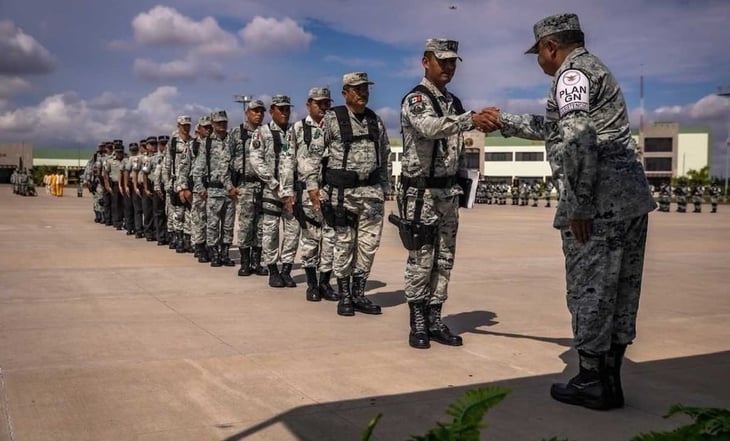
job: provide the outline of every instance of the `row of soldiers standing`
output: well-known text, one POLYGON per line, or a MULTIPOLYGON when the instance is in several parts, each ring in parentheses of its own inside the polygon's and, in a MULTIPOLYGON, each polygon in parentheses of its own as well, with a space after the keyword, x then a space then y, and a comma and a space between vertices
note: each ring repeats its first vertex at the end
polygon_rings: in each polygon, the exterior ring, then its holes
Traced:
POLYGON ((551 207, 552 192, 554 188, 553 183, 542 184, 538 182, 517 184, 511 186, 505 183, 499 184, 494 184, 481 181, 477 186, 475 202, 477 203, 491 205, 507 205, 507 199, 509 194, 511 197, 512 205, 527 206, 532 199, 532 207, 537 207, 539 199, 544 197, 546 203, 545 207, 551 207))
POLYGON ((674 187, 665 182, 659 189, 659 212, 670 212, 671 196, 675 196, 677 204, 676 212, 684 213, 687 212, 688 198, 691 196, 694 207, 693 212, 699 214, 702 210, 702 205, 706 194, 710 194, 711 212, 716 214, 720 196, 722 193, 720 187, 714 184, 708 188, 701 185, 691 187, 687 185, 681 185, 674 187))
POLYGON ((19 168, 13 170, 10 177, 10 181, 14 194, 24 196, 36 196, 36 188, 30 170, 26 170, 25 168, 19 168))

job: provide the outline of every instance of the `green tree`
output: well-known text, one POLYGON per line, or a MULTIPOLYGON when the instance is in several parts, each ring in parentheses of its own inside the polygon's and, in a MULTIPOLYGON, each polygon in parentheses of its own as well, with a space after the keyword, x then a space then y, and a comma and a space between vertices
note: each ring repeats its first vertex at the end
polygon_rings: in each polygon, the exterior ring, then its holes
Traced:
POLYGON ((697 185, 705 186, 709 186, 711 182, 710 177, 709 166, 705 166, 699 170, 690 169, 687 173, 687 177, 691 186, 699 186, 697 185))

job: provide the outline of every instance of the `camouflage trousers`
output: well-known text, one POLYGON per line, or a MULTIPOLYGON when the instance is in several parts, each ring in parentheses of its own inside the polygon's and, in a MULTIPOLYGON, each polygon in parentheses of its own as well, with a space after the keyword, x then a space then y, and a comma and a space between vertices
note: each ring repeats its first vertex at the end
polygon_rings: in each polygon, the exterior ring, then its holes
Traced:
MULTIPOLYGON (((340 278, 348 277, 354 274, 366 278, 368 277, 374 260, 375 254, 379 246, 382 234, 384 206, 384 201, 379 199, 361 197, 354 191, 345 194, 344 201, 344 207, 356 215, 358 220, 356 229, 349 226, 335 228, 335 241, 333 267, 335 277, 340 278)), ((337 204, 336 198, 333 198, 333 205, 337 204)))
POLYGON ((207 240, 206 236, 207 222, 207 215, 206 200, 203 200, 197 193, 193 193, 192 200, 192 206, 190 210, 191 234, 191 240, 193 245, 205 244, 207 240))
MULTIPOLYGON (((434 244, 425 245, 417 250, 409 251, 405 273, 405 297, 408 302, 428 302, 428 304, 441 304, 445 302, 448 296, 447 291, 454 262, 458 224, 458 195, 446 198, 432 198, 428 192, 424 195, 424 203, 420 220, 425 223, 438 226, 438 237, 434 244)), ((414 218, 416 197, 408 197, 406 205, 406 218, 410 220, 414 218)))
POLYGON ((93 210, 98 213, 102 213, 103 211, 103 191, 99 185, 96 192, 93 195, 93 210))
POLYGON ((560 229, 565 257, 567 289, 567 305, 571 314, 575 348, 591 353, 607 352, 612 344, 626 345, 632 342, 636 334, 636 320, 640 297, 648 221, 648 214, 624 221, 612 222, 594 222, 591 236, 588 242, 581 244, 576 241, 569 228, 560 229))
MULTIPOLYGON (((321 226, 314 225, 310 222, 306 222, 306 228, 301 230, 300 245, 299 243, 302 263, 302 267, 307 268, 317 268, 319 272, 325 272, 332 271, 334 254, 335 231, 321 220, 321 226)), ((308 199, 303 204, 304 215, 308 218, 313 219, 317 218, 308 199)))
POLYGON ((271 202, 276 199, 271 191, 266 187, 263 192, 263 215, 262 228, 263 232, 262 245, 262 260, 267 265, 276 264, 280 261, 285 264, 293 264, 298 244, 300 232, 300 227, 297 221, 292 214, 287 212, 280 206, 271 202), (280 223, 282 224, 283 235, 280 242, 280 223))
POLYGON ((172 227, 170 231, 187 234, 192 234, 191 215, 191 210, 186 206, 177 206, 171 205, 172 219, 172 227))
POLYGON ((260 247, 262 243, 263 221, 263 216, 259 213, 255 199, 256 193, 260 191, 261 183, 244 183, 238 187, 239 194, 236 207, 238 219, 238 242, 240 248, 260 247))
POLYGON ((216 194, 209 191, 206 205, 207 209, 207 217, 206 240, 208 246, 214 246, 220 243, 230 245, 233 241, 234 222, 235 210, 234 203, 232 199, 226 195, 216 194))

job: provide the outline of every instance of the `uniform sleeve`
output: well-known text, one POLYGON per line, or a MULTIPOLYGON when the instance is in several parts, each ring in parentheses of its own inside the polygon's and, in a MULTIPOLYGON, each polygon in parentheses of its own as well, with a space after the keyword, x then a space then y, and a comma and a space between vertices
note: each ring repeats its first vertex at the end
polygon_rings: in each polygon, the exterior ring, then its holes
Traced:
POLYGON ((259 128, 254 132, 251 147, 250 160, 253 170, 257 175, 271 191, 276 191, 279 186, 279 182, 274 178, 272 167, 267 164, 265 156, 265 152, 267 148, 274 148, 267 143, 272 142, 268 138, 263 136, 263 131, 259 128))
POLYGON ((458 133, 464 131, 470 130, 474 128, 471 117, 471 111, 460 115, 448 115, 440 117, 437 114, 430 99, 423 94, 415 92, 407 95, 403 103, 401 111, 414 129, 419 133, 421 137, 428 139, 441 139, 458 133))
POLYGON ((500 112, 500 121, 504 127, 501 130, 501 134, 506 137, 515 136, 521 138, 533 140, 544 140, 547 132, 545 124, 545 116, 529 114, 518 115, 505 112, 500 112))
POLYGON ((390 189, 390 177, 392 174, 392 163, 390 160, 390 155, 391 151, 386 128, 382 120, 378 116, 378 122, 380 134, 380 154, 381 162, 379 172, 379 180, 384 192, 388 192, 390 189))
MULTIPOLYGON (((171 156, 172 142, 169 143, 167 152, 163 157, 161 173, 160 174, 160 183, 162 184, 159 189, 163 190, 163 186, 169 187, 171 178, 170 174, 171 162, 171 156)), ((170 189, 166 188, 168 190, 170 189)))
POLYGON ((222 149, 219 165, 222 169, 220 171, 224 188, 229 192, 233 187, 231 175, 231 169, 230 165, 231 161, 231 147, 230 138, 229 138, 229 143, 226 148, 222 149))
POLYGON ((287 129, 286 137, 286 141, 288 145, 287 151, 282 153, 280 161, 280 170, 279 174, 280 178, 281 194, 282 197, 289 197, 294 196, 294 176, 296 169, 296 154, 297 150, 296 139, 296 123, 287 129))
POLYGON ((206 189, 203 184, 203 177, 206 172, 206 163, 205 159, 207 142, 204 140, 199 147, 197 156, 191 159, 191 173, 193 184, 193 192, 198 193, 205 191, 206 189))
POLYGON ((319 189, 320 173, 323 155, 324 155, 327 136, 326 131, 319 127, 315 128, 313 126, 312 133, 312 139, 309 148, 303 148, 299 150, 297 164, 300 176, 306 184, 307 191, 319 189))
POLYGON ((579 70, 571 69, 562 73, 558 79, 555 91, 555 98, 559 111, 560 117, 557 124, 558 130, 563 143, 561 159, 565 196, 565 205, 569 219, 592 219, 596 213, 594 197, 594 190, 597 180, 598 158, 597 137, 596 130, 590 115, 591 92, 600 89, 591 85, 587 75, 579 70))
POLYGON ((189 179, 191 175, 192 171, 192 156, 190 151, 185 152, 187 153, 179 154, 178 158, 179 162, 178 168, 178 172, 174 186, 176 191, 189 190, 193 190, 189 188, 189 179))

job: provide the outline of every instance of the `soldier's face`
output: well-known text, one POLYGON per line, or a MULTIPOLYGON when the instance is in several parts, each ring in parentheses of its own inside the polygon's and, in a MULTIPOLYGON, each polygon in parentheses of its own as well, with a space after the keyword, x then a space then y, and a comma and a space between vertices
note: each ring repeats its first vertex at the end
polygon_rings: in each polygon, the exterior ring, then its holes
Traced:
POLYGON ((212 126, 200 126, 199 129, 200 136, 205 137, 209 136, 210 135, 212 130, 212 126))
POLYGON ((345 86, 342 93, 345 100, 346 104, 357 106, 366 106, 369 100, 369 84, 361 84, 354 86, 345 86))
POLYGON ((227 131, 227 121, 219 121, 217 122, 213 122, 212 125, 213 125, 213 129, 218 133, 222 133, 227 131))
POLYGON ((321 121, 326 111, 330 109, 331 105, 331 100, 317 100, 309 99, 306 105, 309 115, 317 122, 321 121))
POLYGON ((154 143, 147 143, 147 150, 149 153, 153 153, 157 151, 158 144, 156 142, 154 143))
POLYGON ((546 38, 539 41, 538 48, 537 60, 544 73, 550 76, 554 76, 561 64, 557 62, 557 52, 558 46, 556 42, 548 38, 546 38))
POLYGON ((262 107, 258 107, 253 109, 247 109, 246 114, 248 122, 255 127, 257 127, 261 125, 263 121, 265 113, 265 109, 262 107))
POLYGON ((179 132, 183 134, 188 135, 190 134, 191 126, 191 124, 178 124, 178 128, 179 132))
POLYGON ((422 59, 422 64, 426 72, 426 76, 431 82, 439 84, 446 84, 451 81, 455 73, 456 68, 457 58, 440 59, 432 54, 430 54, 422 59))
POLYGON ((271 106, 270 112, 271 112, 272 119, 276 124, 280 126, 288 124, 290 117, 291 111, 290 106, 271 106))

